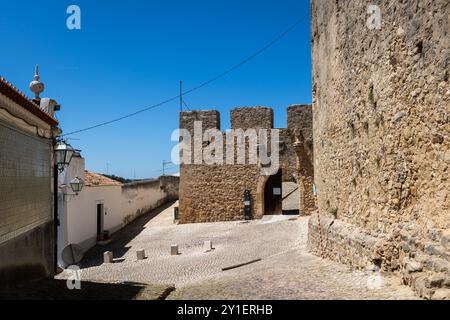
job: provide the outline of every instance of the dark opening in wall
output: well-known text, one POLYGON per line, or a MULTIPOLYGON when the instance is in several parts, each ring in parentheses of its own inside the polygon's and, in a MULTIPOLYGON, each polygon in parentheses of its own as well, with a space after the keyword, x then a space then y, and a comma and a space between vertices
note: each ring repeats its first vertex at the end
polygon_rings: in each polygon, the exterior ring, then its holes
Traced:
POLYGON ((351 135, 353 139, 354 138, 356 137, 356 131, 354 122, 349 120, 348 123, 348 125, 351 131, 351 135))
POLYGON ((374 101, 374 86, 372 85, 370 85, 368 95, 368 99, 369 103, 373 105, 374 101))
POLYGON ((417 51, 418 54, 423 55, 423 41, 419 41, 416 45, 417 51))
POLYGON ((419 67, 423 67, 424 65, 424 52, 423 41, 419 41, 416 46, 417 48, 417 54, 419 54, 419 67))
POLYGON ((393 54, 390 58, 390 64, 394 67, 396 66, 398 61, 397 62, 397 57, 394 55, 393 54))
POLYGON ((369 125, 368 121, 365 121, 363 124, 364 129, 367 135, 368 133, 369 135, 369 125))

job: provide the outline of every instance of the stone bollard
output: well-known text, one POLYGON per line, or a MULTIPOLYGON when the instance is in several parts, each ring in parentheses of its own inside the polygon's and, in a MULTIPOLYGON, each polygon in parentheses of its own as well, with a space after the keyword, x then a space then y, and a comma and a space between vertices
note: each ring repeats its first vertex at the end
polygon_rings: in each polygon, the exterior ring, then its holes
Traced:
POLYGON ((172 256, 179 255, 179 252, 178 245, 172 245, 171 248, 171 254, 172 256))
POLYGON ((208 241, 204 241, 203 248, 205 253, 210 252, 213 250, 212 243, 212 241, 210 240, 206 240, 208 241))
POLYGON ((104 252, 104 263, 113 263, 113 252, 107 251, 108 252, 104 252))
POLYGON ((144 260, 146 258, 145 251, 144 249, 141 249, 136 251, 137 256, 137 260, 144 260))

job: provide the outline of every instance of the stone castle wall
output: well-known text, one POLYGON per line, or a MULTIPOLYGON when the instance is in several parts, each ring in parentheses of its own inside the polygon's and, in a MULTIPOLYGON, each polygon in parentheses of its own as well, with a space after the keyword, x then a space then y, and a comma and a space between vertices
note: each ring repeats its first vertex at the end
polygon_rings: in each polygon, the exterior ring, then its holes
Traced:
MULTIPOLYGON (((255 165, 219 165, 215 166, 199 165, 182 165, 180 175, 181 179, 180 192, 180 223, 195 223, 242 220, 244 219, 244 210, 243 195, 245 190, 249 190, 255 199, 258 192, 257 188, 259 176, 259 168, 255 165)), ((256 212, 253 206, 253 217, 257 219, 262 217, 262 211, 256 212)))
MULTIPOLYGON (((180 222, 185 223, 242 220, 244 216, 244 209, 243 196, 245 190, 249 190, 252 196, 252 208, 253 218, 261 218, 264 214, 264 185, 269 177, 261 174, 260 164, 210 165, 204 164, 182 164, 180 175, 180 222)), ((264 107, 255 107, 253 108, 238 108, 231 111, 231 129, 273 129, 273 109, 264 107)), ((189 130, 193 136, 194 121, 203 121, 203 131, 213 128, 220 130, 220 114, 216 111, 194 111, 181 113, 180 118, 180 128, 189 130)), ((293 173, 288 181, 295 181, 294 177, 299 177, 295 174, 296 162, 296 154, 293 150, 294 132, 284 128, 280 134, 281 149, 280 156, 280 164, 281 168, 293 173)), ((309 124, 295 125, 298 132, 305 130, 304 135, 312 138, 312 118, 304 115, 311 114, 311 106, 291 106, 290 111, 291 116, 301 121, 309 121, 309 124)), ((305 177, 305 181, 312 180, 313 169, 301 171, 311 176, 305 177)), ((312 152, 304 156, 312 164, 312 152)), ((204 142, 204 146, 209 145, 204 142)), ((306 212, 311 212, 311 208, 306 212)))
POLYGON ((281 153, 280 161, 283 169, 282 173, 284 182, 295 182, 298 184, 301 196, 299 205, 303 215, 309 215, 315 210, 315 200, 312 192, 314 181, 314 171, 313 132, 313 124, 312 109, 311 105, 290 105, 287 111, 287 129, 282 130, 283 149, 281 153), (293 147, 296 142, 300 144, 296 148, 293 147))
MULTIPOLYGON (((376 1, 346 1, 312 0, 311 5, 311 22, 313 69, 315 179, 317 186, 320 212, 340 223, 325 225, 325 235, 330 241, 326 255, 362 267, 368 262, 377 264, 387 270, 403 270, 405 282, 412 285, 423 296, 442 295, 444 284, 449 282, 449 259, 448 230, 450 226, 449 166, 450 162, 450 143, 449 30, 450 6, 448 0, 376 1), (369 16, 367 12, 369 4, 377 4, 381 10, 382 30, 371 30, 365 25, 369 16), (377 239, 368 241, 362 236, 347 242, 344 230, 349 230, 377 239), (372 241, 378 242, 373 248, 364 245, 372 241)), ((310 246, 313 251, 318 251, 317 229, 313 220, 310 232, 310 246)))
POLYGON ((304 158, 302 162, 304 166, 303 176, 313 177, 313 139, 312 116, 312 109, 310 105, 293 105, 288 107, 287 112, 287 129, 283 129, 280 134, 283 145, 282 144, 283 149, 281 155, 281 161, 283 169, 283 181, 290 182, 296 182, 298 178, 297 169, 297 156, 293 147, 291 147, 294 143, 296 139, 301 139, 303 136, 304 150, 304 158))

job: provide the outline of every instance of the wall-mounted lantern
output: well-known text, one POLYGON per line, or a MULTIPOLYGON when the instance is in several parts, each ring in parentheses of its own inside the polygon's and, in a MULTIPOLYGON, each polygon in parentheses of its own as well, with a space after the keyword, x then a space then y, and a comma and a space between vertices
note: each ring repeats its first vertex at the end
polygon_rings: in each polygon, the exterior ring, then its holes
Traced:
POLYGON ((59 171, 63 171, 65 167, 69 165, 73 155, 74 154, 76 150, 72 148, 69 144, 67 144, 63 141, 59 141, 56 146, 55 149, 55 161, 59 171))
POLYGON ((246 221, 247 221, 252 219, 251 208, 251 194, 249 190, 245 190, 244 195, 244 216, 246 221))
POLYGON ((69 184, 73 192, 77 195, 83 188, 84 184, 83 180, 78 177, 77 177, 73 179, 72 179, 69 184))

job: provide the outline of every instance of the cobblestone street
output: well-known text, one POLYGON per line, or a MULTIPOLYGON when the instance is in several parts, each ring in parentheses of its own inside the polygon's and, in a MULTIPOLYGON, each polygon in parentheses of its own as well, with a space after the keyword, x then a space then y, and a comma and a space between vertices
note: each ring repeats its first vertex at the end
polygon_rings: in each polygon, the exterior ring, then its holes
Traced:
MULTIPOLYGON (((375 279, 370 272, 354 271, 343 265, 329 261, 325 261, 308 253, 306 249, 306 242, 308 217, 278 216, 268 216, 261 220, 248 223, 238 222, 230 222, 184 225, 173 225, 173 205, 137 220, 117 235, 112 243, 105 247, 96 247, 88 253, 82 263, 82 280, 114 282, 130 282, 175 285, 176 289, 168 299, 410 299, 415 297, 410 289, 401 285, 399 278, 388 274, 375 279), (113 251, 117 262, 112 264, 103 264, 103 251, 113 251), (257 259, 261 261, 228 271, 222 271, 223 268, 252 261, 257 259), (208 253, 204 253, 203 244, 204 240, 212 240, 214 250, 208 253), (170 256, 170 248, 171 244, 179 244, 181 254, 177 256, 170 256), (145 249, 148 259, 141 261, 136 260, 137 249, 145 249), (381 278, 381 286, 367 284, 379 283, 381 278)), ((67 275, 62 273, 57 278, 63 278, 67 275)))

